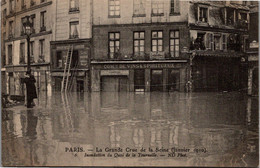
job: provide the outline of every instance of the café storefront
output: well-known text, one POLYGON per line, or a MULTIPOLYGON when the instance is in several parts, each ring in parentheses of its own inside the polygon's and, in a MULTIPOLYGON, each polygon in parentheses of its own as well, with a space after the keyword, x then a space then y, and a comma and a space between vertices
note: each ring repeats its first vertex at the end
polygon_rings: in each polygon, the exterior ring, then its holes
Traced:
POLYGON ((163 60, 159 61, 97 61, 91 61, 91 91, 114 91, 119 92, 124 91, 137 92, 139 91, 144 92, 155 91, 179 91, 184 92, 187 81, 188 71, 188 60, 163 60))

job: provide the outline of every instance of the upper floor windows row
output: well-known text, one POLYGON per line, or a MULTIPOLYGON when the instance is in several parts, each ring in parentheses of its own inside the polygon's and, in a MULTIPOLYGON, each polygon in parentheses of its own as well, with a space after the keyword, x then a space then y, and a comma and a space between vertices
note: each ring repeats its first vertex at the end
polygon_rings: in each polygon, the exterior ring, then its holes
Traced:
MULTIPOLYGON (((151 15, 154 16, 163 16, 165 12, 165 1, 159 0, 152 0, 151 5, 151 15)), ((146 15, 146 0, 133 0, 133 16, 140 16, 142 17, 146 15)), ((108 16, 111 17, 120 17, 120 0, 108 0, 108 16)), ((170 12, 170 15, 179 14, 180 12, 180 0, 170 0, 169 8, 170 12)))
MULTIPOLYGON (((152 31, 151 34, 151 52, 154 58, 163 57, 164 57, 164 41, 163 32, 162 30, 158 30, 156 31, 152 31)), ((135 31, 137 32, 133 32, 133 56, 136 58, 141 58, 145 57, 145 47, 147 46, 145 34, 145 31, 135 31)), ((109 32, 108 35, 108 55, 109 59, 116 59, 120 58, 120 32, 109 32)), ((180 56, 180 39, 179 30, 172 30, 170 31, 169 40, 169 57, 175 58, 180 56)))
MULTIPOLYGON (((28 1, 26 0, 20 0, 21 2, 20 1, 21 10, 23 10, 29 7, 31 7, 35 5, 36 4, 36 0, 30 0, 30 3, 29 4, 25 3, 28 1)), ((14 14, 15 8, 15 0, 9 0, 9 13, 10 15, 14 14)), ((48 0, 40 0, 40 3, 43 3, 47 1, 48 0)))

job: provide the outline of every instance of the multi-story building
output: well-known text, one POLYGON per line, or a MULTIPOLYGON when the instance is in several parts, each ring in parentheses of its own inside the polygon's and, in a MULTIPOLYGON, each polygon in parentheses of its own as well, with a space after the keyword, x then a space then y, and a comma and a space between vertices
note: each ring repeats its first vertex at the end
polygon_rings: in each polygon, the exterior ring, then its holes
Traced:
POLYGON ((52 82, 53 90, 61 91, 62 82, 64 74, 64 70, 66 62, 67 57, 71 54, 72 57, 71 62, 70 87, 72 91, 89 91, 89 67, 91 36, 92 32, 92 0, 56 0, 54 5, 56 13, 53 17, 55 18, 54 25, 53 39, 51 42, 51 70, 52 82))
POLYGON ((195 91, 204 90, 208 91, 237 90, 241 88, 241 59, 244 55, 245 48, 248 37, 249 7, 242 1, 190 1, 168 0, 169 1, 147 0, 135 0, 131 1, 109 0, 93 1, 93 50, 91 64, 91 85, 92 91, 119 91, 123 90, 132 91, 176 91, 174 90, 185 91, 191 83, 195 91))
POLYGON ((175 90, 184 91, 187 79, 188 65, 188 56, 186 51, 189 46, 189 31, 187 23, 188 16, 187 9, 189 5, 189 1, 180 1, 176 0, 170 1, 138 0, 131 1, 111 0, 101 0, 97 1, 93 1, 93 50, 91 64, 91 85, 92 91, 160 91, 175 90))
POLYGON ((190 40, 191 42, 190 49, 193 53, 192 66, 191 64, 192 72, 192 79, 194 91, 200 90, 201 91, 223 91, 240 90, 243 86, 242 81, 246 79, 246 68, 241 63, 246 58, 244 53, 248 42, 249 9, 244 1, 191 1, 190 6, 187 10, 189 11, 189 18, 190 40))
POLYGON ((15 95, 21 95, 23 91, 20 78, 25 74, 25 72, 27 69, 27 44, 25 32, 23 30, 23 23, 25 20, 25 16, 30 16, 30 20, 32 23, 32 32, 30 42, 30 50, 32 71, 34 74, 37 81, 37 86, 39 90, 46 90, 51 85, 50 74, 50 43, 52 36, 53 27, 52 26, 52 13, 53 11, 52 6, 53 0, 32 0, 28 1, 22 0, 18 1, 14 0, 6 0, 2 2, 2 12, 3 26, 2 30, 3 38, 2 45, 3 65, 5 69, 6 73, 6 85, 7 93, 15 95))

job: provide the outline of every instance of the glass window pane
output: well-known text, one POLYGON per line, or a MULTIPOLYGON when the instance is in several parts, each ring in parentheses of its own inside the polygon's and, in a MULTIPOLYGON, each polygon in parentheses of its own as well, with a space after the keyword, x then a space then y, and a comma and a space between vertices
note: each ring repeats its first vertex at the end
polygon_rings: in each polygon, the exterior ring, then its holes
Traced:
POLYGON ((174 51, 174 46, 170 46, 170 51, 174 51))
POLYGON ((110 47, 110 52, 114 52, 114 47, 110 47))
POLYGON ((140 38, 144 39, 144 32, 141 32, 140 34, 140 38))
POLYGON ((115 3, 117 5, 121 4, 120 3, 119 0, 116 0, 115 3))
POLYGON ((179 38, 179 31, 175 31, 175 37, 178 38, 179 38))
POLYGON ((115 44, 118 48, 119 46, 119 41, 116 41, 115 44))
POLYGON ((119 16, 120 14, 120 12, 119 11, 115 11, 115 16, 119 16))
POLYGON ((110 39, 114 39, 114 33, 110 33, 109 36, 110 39))
POLYGON ((134 50, 135 52, 139 52, 139 48, 137 47, 135 47, 134 50))
POLYGON ((174 31, 171 31, 170 33, 170 37, 173 38, 174 38, 174 31))
POLYGON ((157 46, 153 46, 152 49, 152 51, 157 51, 157 46))
POLYGON ((120 34, 119 33, 115 33, 115 38, 118 39, 120 38, 120 34))
POLYGON ((109 14, 110 16, 114 16, 114 11, 110 11, 109 14))
POLYGON ((163 51, 162 46, 158 46, 158 51, 163 51))
POLYGON ((119 11, 120 9, 120 7, 119 6, 115 6, 115 10, 119 11))
POLYGON ((162 40, 158 40, 158 45, 162 45, 163 44, 162 40))
POLYGON ((109 45, 112 46, 114 46, 114 42, 112 41, 110 41, 109 45))
POLYGON ((114 6, 110 6, 109 9, 110 10, 115 10, 115 7, 114 6))
POLYGON ((143 52, 144 52, 144 47, 140 47, 140 51, 143 52))
POLYGON ((175 57, 179 57, 179 51, 176 51, 175 53, 175 57))
POLYGON ((144 46, 144 40, 140 40, 140 45, 143 46, 144 46))
POLYGON ((158 37, 161 38, 162 38, 162 31, 159 31, 158 33, 158 37))
POLYGON ((180 44, 179 43, 179 39, 176 39, 175 42, 176 45, 180 44))
POLYGON ((139 33, 138 32, 134 32, 134 39, 138 39, 139 37, 139 33))
POLYGON ((152 45, 155 46, 157 45, 157 40, 152 40, 152 45))
POLYGON ((178 51, 179 51, 179 46, 175 46, 175 50, 178 51))
POLYGON ((155 38, 157 37, 157 32, 152 32, 152 37, 155 38))
POLYGON ((134 42, 134 46, 139 46, 139 42, 137 40, 135 41, 134 42))

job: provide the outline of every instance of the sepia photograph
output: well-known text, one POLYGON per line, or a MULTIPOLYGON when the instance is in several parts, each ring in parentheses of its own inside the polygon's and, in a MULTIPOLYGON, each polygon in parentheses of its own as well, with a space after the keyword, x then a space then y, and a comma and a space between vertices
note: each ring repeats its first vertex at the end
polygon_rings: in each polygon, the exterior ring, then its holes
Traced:
POLYGON ((259 167, 259 6, 259 1, 209 0, 0 0, 1 4, 1 135, 1 167, 102 166, 113 166, 194 167, 259 167))

